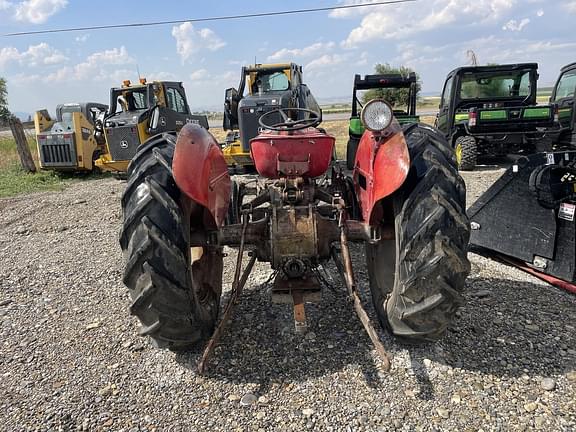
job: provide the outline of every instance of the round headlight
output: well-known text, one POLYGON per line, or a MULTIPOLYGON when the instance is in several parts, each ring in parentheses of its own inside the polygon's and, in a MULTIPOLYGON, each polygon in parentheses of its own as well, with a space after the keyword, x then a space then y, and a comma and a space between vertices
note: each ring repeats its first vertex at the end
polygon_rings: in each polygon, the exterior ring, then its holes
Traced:
POLYGON ((374 99, 367 103, 364 107, 361 113, 361 120, 365 128, 372 131, 381 131, 387 128, 392 121, 393 115, 391 106, 383 100, 379 99, 374 99))

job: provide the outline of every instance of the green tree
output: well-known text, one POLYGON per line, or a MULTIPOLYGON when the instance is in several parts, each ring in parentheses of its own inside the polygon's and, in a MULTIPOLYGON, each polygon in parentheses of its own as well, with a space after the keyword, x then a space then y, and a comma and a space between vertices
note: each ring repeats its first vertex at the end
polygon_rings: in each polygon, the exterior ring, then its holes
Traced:
MULTIPOLYGON (((371 89, 365 92, 362 97, 363 104, 372 99, 381 98, 387 101, 396 107, 405 106, 408 104, 409 90, 408 88, 393 89, 394 88, 386 88, 382 89, 371 89)), ((394 67, 387 63, 383 64, 375 64, 375 74, 399 74, 407 77, 410 73, 414 72, 411 68, 404 66, 394 67)), ((419 75, 416 74, 417 79, 416 90, 416 94, 417 96, 421 89, 421 83, 419 75)))
POLYGON ((11 114, 8 108, 6 81, 4 78, 0 77, 0 124, 6 124, 10 118, 11 114))

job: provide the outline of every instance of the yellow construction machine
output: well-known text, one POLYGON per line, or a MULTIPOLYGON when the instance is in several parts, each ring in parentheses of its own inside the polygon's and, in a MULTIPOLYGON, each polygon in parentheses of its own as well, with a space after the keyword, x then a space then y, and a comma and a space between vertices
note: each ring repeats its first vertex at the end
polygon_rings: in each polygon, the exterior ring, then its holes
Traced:
POLYGON ((187 123, 199 124, 208 130, 208 122, 206 116, 191 114, 182 82, 156 81, 148 82, 142 77, 137 84, 132 84, 129 80, 125 80, 120 88, 111 88, 110 99, 110 109, 103 122, 103 128, 106 141, 106 152, 96 161, 96 165, 102 170, 120 174, 126 173, 128 165, 140 145, 153 135, 164 132, 177 132, 187 123))
MULTIPOLYGON (((307 86, 303 81, 302 67, 293 63, 282 63, 280 64, 257 64, 243 67, 239 87, 226 89, 225 96, 223 129, 228 132, 223 149, 223 153, 228 166, 241 170, 254 165, 250 153, 250 140, 256 137, 260 132, 259 118, 267 112, 285 109, 295 117, 293 120, 300 120, 309 115, 304 109, 311 110, 321 114, 320 108, 307 86)), ((277 124, 284 121, 277 113, 277 124)))
POLYGON ((56 116, 53 120, 46 109, 35 112, 34 121, 39 160, 41 169, 72 172, 89 172, 93 170, 95 161, 105 150, 105 144, 100 125, 107 109, 107 105, 91 102, 84 103, 71 103, 61 104, 56 107, 56 116))

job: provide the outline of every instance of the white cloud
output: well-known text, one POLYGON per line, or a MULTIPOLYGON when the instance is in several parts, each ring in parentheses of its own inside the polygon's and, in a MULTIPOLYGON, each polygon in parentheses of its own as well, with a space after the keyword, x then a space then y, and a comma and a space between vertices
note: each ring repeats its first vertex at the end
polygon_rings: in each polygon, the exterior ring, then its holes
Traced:
POLYGON ((101 70, 99 74, 94 77, 94 81, 105 81, 112 82, 114 86, 119 86, 121 82, 128 79, 132 79, 137 83, 137 71, 134 69, 128 69, 122 68, 120 69, 116 69, 111 71, 107 71, 101 70))
POLYGON ((362 52, 359 59, 355 64, 358 66, 363 66, 368 64, 369 54, 368 52, 362 52))
POLYGON ((70 66, 66 66, 53 72, 47 75, 44 79, 45 82, 58 82, 67 81, 71 79, 73 75, 73 70, 70 66))
POLYGON ((8 10, 9 9, 13 6, 12 3, 6 0, 0 0, 0 11, 4 10, 8 10))
POLYGON ((229 65, 236 66, 243 66, 248 64, 248 61, 246 60, 229 60, 228 63, 229 65))
POLYGON ((491 63, 496 63, 503 64, 508 63, 523 62, 527 59, 534 61, 538 61, 542 66, 545 62, 541 59, 545 56, 550 56, 557 57, 562 54, 576 50, 576 42, 555 42, 549 41, 545 42, 539 41, 522 40, 517 38, 511 39, 498 38, 494 36, 476 39, 461 45, 459 49, 453 49, 457 54, 457 59, 462 62, 465 62, 467 49, 473 49, 482 64, 491 63))
POLYGON ((211 30, 207 28, 196 30, 190 22, 186 22, 172 28, 172 35, 176 40, 176 49, 182 60, 185 61, 191 58, 196 53, 204 49, 215 51, 225 46, 227 44, 221 39, 211 30))
POLYGON ((237 81, 239 74, 237 71, 228 71, 216 74, 214 74, 205 69, 201 69, 191 73, 189 76, 189 83, 190 87, 197 87, 207 88, 207 87, 216 89, 220 92, 222 88, 228 87, 237 81))
POLYGON ((94 53, 87 57, 87 60, 74 66, 73 75, 74 79, 85 80, 98 77, 102 72, 102 66, 107 65, 121 65, 135 63, 135 60, 129 56, 125 47, 121 45, 121 47, 94 53))
POLYGON ((5 47, 0 50, 0 69, 5 69, 6 65, 14 61, 19 61, 21 58, 21 54, 16 48, 12 47, 5 47))
MULTIPOLYGON (((330 15, 336 18, 344 18, 352 16, 363 16, 360 26, 353 29, 342 43, 344 48, 353 48, 365 42, 380 39, 398 38, 397 39, 407 38, 417 33, 428 31, 441 27, 445 27, 451 24, 470 25, 497 20, 514 6, 517 0, 477 0, 473 1, 451 0, 433 0, 425 3, 421 2, 399 6, 390 5, 371 8, 362 8, 362 10, 340 10, 330 15)), ((347 0, 345 4, 362 3, 358 0, 347 0)))
POLYGON ((515 31, 519 32, 522 31, 525 26, 530 23, 530 19, 529 18, 525 18, 520 21, 518 21, 514 19, 508 21, 502 28, 503 30, 508 31, 515 31))
POLYGON ((17 49, 13 47, 5 47, 0 50, 0 69, 6 67, 9 63, 16 62, 22 66, 35 67, 42 65, 53 65, 65 62, 69 59, 58 50, 43 42, 37 45, 30 45, 27 50, 21 52, 17 49))
POLYGON ((29 75, 24 73, 18 73, 20 74, 12 75, 10 78, 10 84, 25 86, 42 81, 42 77, 40 75, 36 74, 29 75))
MULTIPOLYGON (((348 18, 352 17, 357 16, 367 15, 372 13, 386 10, 390 6, 384 5, 385 6, 364 7, 360 8, 342 9, 337 9, 330 12, 329 16, 335 18, 348 18)), ((382 0, 346 0, 342 1, 343 5, 350 5, 363 4, 374 3, 382 0)))
POLYGON ((84 35, 77 36, 75 37, 75 41, 79 43, 83 43, 87 41, 90 36, 90 34, 82 34, 84 35))
POLYGON ((121 47, 94 53, 89 56, 86 61, 91 64, 124 64, 133 63, 136 61, 130 56, 129 56, 125 46, 121 46, 121 47))
POLYGON ((397 46, 397 50, 399 55, 390 61, 392 65, 400 65, 409 67, 417 71, 424 69, 432 64, 439 63, 443 60, 446 52, 450 52, 453 48, 450 46, 445 45, 439 46, 431 46, 423 44, 409 42, 411 43, 402 43, 397 46))
POLYGON ((544 11, 543 9, 539 9, 536 13, 537 16, 540 17, 544 16, 544 11))
POLYGON ((565 0, 564 8, 570 12, 572 13, 576 13, 576 0, 567 0, 566 2, 565 0))
POLYGON ((149 74, 151 79, 153 80, 168 81, 176 81, 179 79, 178 78, 174 73, 165 71, 162 71, 157 73, 149 74))
POLYGON ((305 76, 310 78, 317 77, 324 75, 330 71, 332 71, 334 66, 342 64, 349 60, 350 56, 349 54, 325 54, 306 64, 304 68, 305 76))
POLYGON ((135 63, 135 60, 128 53, 125 47, 121 47, 94 53, 87 57, 85 61, 77 64, 72 67, 67 66, 56 71, 48 75, 45 80, 49 82, 60 82, 69 80, 94 81, 100 81, 110 79, 116 81, 126 79, 126 75, 135 75, 136 70, 130 70, 122 69, 110 72, 103 66, 115 66, 135 63))
POLYGON ((334 54, 330 55, 326 54, 314 60, 313 60, 306 65, 307 70, 312 70, 322 68, 329 67, 343 63, 347 59, 347 55, 334 54))
POLYGON ((192 81, 203 80, 208 79, 210 76, 209 72, 205 69, 202 69, 195 71, 190 74, 190 78, 192 81))
POLYGON ((321 42, 318 42, 311 45, 307 46, 303 48, 297 48, 291 49, 285 48, 281 49, 270 55, 267 59, 269 61, 276 61, 288 59, 295 57, 311 57, 330 50, 335 46, 334 42, 329 42, 325 43, 321 42))
POLYGON ((69 0, 28 0, 15 5, 15 18, 20 21, 28 22, 34 24, 40 24, 45 22, 51 16, 55 14, 66 6, 69 0))

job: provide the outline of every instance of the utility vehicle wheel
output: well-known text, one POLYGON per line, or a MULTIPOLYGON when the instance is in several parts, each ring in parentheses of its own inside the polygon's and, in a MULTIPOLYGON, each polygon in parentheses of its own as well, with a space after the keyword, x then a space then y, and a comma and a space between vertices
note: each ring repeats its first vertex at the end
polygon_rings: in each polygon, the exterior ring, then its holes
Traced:
POLYGON ((456 139, 455 144, 454 151, 455 151, 458 168, 463 171, 469 171, 474 170, 477 163, 477 144, 475 138, 470 136, 461 136, 456 139))
POLYGON ((218 313, 222 278, 222 250, 208 247, 190 247, 191 234, 202 231, 202 226, 195 226, 191 221, 202 221, 193 213, 200 208, 184 196, 175 184, 171 168, 175 145, 175 135, 161 134, 151 138, 141 146, 128 168, 128 183, 122 198, 122 206, 124 218, 120 241, 126 262, 123 282, 129 289, 132 300, 130 312, 138 317, 142 325, 140 335, 150 337, 154 345, 175 350, 186 350, 212 333, 218 313))
POLYGON ((347 168, 351 171, 354 167, 355 159, 360 139, 351 137, 350 138, 347 145, 346 160, 347 168))
POLYGON ((569 131, 564 133, 559 137, 558 142, 560 146, 566 149, 574 150, 575 147, 576 149, 576 132, 569 131))
POLYGON ((394 334, 405 339, 420 341, 434 341, 442 336, 463 300, 461 295, 470 266, 466 255, 470 232, 469 222, 465 210, 465 185, 457 170, 453 151, 441 133, 429 126, 413 124, 405 127, 405 135, 409 147, 411 166, 407 179, 400 189, 384 204, 384 213, 395 220, 395 240, 382 240, 375 244, 367 246, 368 271, 372 296, 377 314, 383 326, 388 326, 394 334))

